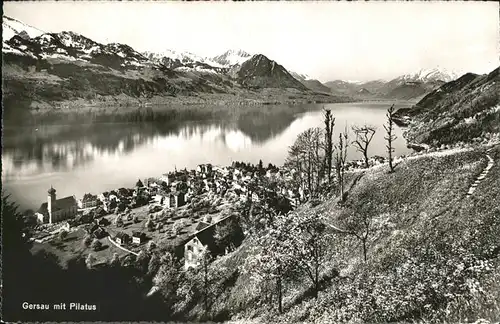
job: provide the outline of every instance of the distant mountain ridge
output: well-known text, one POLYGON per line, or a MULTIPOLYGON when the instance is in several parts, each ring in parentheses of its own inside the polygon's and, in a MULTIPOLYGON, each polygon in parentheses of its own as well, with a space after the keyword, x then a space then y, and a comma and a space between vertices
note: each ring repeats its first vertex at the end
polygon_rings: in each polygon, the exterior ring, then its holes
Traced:
POLYGON ((381 80, 376 80, 364 82, 352 82, 340 80, 330 81, 325 83, 331 90, 335 94, 342 94, 355 96, 361 93, 365 96, 370 96, 373 98, 408 100, 421 98, 432 91, 436 89, 445 83, 456 79, 458 75, 456 72, 438 68, 433 68, 429 69, 422 69, 415 72, 402 75, 395 78, 389 81, 381 80), (362 88, 366 90, 361 92, 362 88))
POLYGON ((301 74, 291 71, 290 70, 290 74, 296 79, 309 89, 313 90, 314 91, 325 93, 331 93, 331 89, 329 87, 322 83, 318 80, 313 79, 307 75, 305 74, 301 74))

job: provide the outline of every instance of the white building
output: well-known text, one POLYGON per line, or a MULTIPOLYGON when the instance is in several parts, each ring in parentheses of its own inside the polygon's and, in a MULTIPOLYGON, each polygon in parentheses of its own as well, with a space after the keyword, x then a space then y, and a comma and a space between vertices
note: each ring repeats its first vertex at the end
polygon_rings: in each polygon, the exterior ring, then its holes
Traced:
POLYGON ((48 223, 50 224, 75 217, 77 213, 78 205, 75 196, 70 196, 60 199, 56 199, 56 190, 52 187, 48 190, 48 194, 47 202, 42 204, 38 210, 35 214, 37 218, 40 223, 48 223))

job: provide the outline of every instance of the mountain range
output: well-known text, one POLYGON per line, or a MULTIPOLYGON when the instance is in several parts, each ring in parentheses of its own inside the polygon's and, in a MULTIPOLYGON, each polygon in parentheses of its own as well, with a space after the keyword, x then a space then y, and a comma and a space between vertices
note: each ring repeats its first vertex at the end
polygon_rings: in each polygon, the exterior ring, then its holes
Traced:
POLYGON ((241 50, 229 50, 213 57, 202 57, 192 53, 166 49, 160 52, 140 52, 127 45, 118 43, 102 44, 84 36, 70 31, 48 33, 9 17, 3 16, 3 54, 4 104, 44 110, 54 106, 65 107, 115 105, 135 105, 139 103, 200 103, 205 102, 222 103, 327 102, 380 99, 416 100, 421 98, 448 82, 457 78, 457 74, 443 69, 425 69, 389 80, 376 80, 365 82, 336 80, 323 83, 306 75, 291 71, 262 54, 251 54, 241 50))
POLYGON ((56 107, 67 109, 86 107, 147 104, 188 104, 192 103, 233 104, 318 102, 335 102, 352 100, 347 97, 336 96, 329 93, 319 93, 308 88, 292 76, 284 66, 261 54, 252 55, 241 50, 230 50, 211 58, 204 58, 191 53, 166 50, 159 53, 140 52, 125 44, 114 43, 102 44, 84 36, 70 31, 47 33, 14 19, 3 16, 3 64, 4 106, 9 110, 16 106, 16 114, 21 107, 28 111, 50 110, 56 107))

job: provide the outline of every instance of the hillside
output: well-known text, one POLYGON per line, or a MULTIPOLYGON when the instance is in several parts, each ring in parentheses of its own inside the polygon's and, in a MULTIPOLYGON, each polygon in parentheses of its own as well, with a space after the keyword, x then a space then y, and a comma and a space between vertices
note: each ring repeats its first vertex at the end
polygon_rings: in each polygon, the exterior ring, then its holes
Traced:
POLYGON ((410 109, 404 110, 397 113, 399 120, 406 120, 409 125, 405 135, 409 141, 431 145, 437 145, 461 142, 468 142, 481 140, 493 133, 500 133, 500 83, 499 68, 486 75, 478 75, 470 73, 465 74, 456 80, 446 83, 426 96, 410 109))
MULTIPOLYGON (((371 222, 367 245, 367 261, 363 263, 363 254, 359 242, 355 237, 332 229, 326 245, 329 251, 320 268, 321 287, 318 298, 314 299, 311 294, 311 284, 306 275, 292 276, 283 283, 284 314, 277 313, 274 286, 271 281, 268 290, 256 290, 252 272, 245 271, 245 261, 260 249, 253 239, 249 239, 236 251, 214 262, 211 269, 224 269, 224 278, 215 289, 218 293, 210 317, 222 319, 232 318, 253 323, 270 323, 407 322, 419 321, 430 322, 462 322, 482 318, 498 322, 500 313, 499 260, 500 246, 496 238, 500 233, 500 210, 497 203, 500 192, 497 180, 500 176, 500 150, 498 146, 488 154, 496 161, 487 178, 481 182, 473 196, 467 197, 467 190, 487 164, 485 148, 479 147, 414 156, 398 163, 395 173, 388 175, 385 166, 348 174, 351 179, 363 173, 360 181, 351 189, 345 207, 338 206, 336 198, 330 198, 316 206, 304 205, 296 211, 300 215, 315 214, 337 228, 348 228, 348 221, 355 211, 369 212, 371 222)), ((193 308, 191 312, 192 319, 198 318, 200 309, 193 308)))

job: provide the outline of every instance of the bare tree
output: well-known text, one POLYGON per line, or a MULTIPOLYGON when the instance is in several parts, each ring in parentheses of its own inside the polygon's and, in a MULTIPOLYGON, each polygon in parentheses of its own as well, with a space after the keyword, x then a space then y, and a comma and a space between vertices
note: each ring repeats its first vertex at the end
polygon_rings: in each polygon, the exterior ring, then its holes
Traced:
POLYGON ((363 154, 365 164, 365 168, 369 168, 368 153, 368 147, 373 138, 376 131, 376 127, 365 125, 361 127, 353 126, 352 129, 356 137, 353 143, 356 147, 357 151, 363 154))
POLYGON ((351 206, 348 209, 347 216, 343 221, 343 227, 346 233, 353 236, 361 242, 364 260, 367 260, 368 243, 375 233, 375 228, 374 219, 379 213, 382 207, 378 204, 372 203, 377 200, 379 193, 378 188, 374 183, 364 188, 365 190, 358 195, 357 201, 353 201, 351 206))
POLYGON ((289 154, 285 163, 288 167, 296 170, 296 178, 302 190, 307 189, 309 196, 315 196, 319 191, 322 179, 324 175, 323 138, 323 130, 319 128, 311 128, 299 134, 293 145, 290 147, 289 154))
POLYGON ((390 105, 392 106, 388 108, 386 115, 387 119, 387 125, 383 125, 386 132, 386 136, 384 137, 387 142, 386 148, 387 148, 388 157, 389 163, 389 171, 390 173, 394 172, 393 159, 392 154, 393 154, 395 150, 393 146, 393 142, 395 141, 397 137, 395 136, 393 132, 394 128, 394 105, 390 105))
POLYGON ((347 127, 346 127, 343 133, 339 133, 339 141, 336 146, 335 162, 337 177, 339 188, 340 201, 344 203, 345 197, 344 178, 346 165, 347 161, 347 150, 349 145, 347 127))
POLYGON ((324 146, 325 152, 325 166, 326 170, 325 170, 327 174, 328 184, 331 184, 332 180, 332 175, 333 151, 334 147, 333 142, 333 128, 335 124, 335 119, 332 115, 330 109, 324 109, 325 136, 325 142, 324 146))

